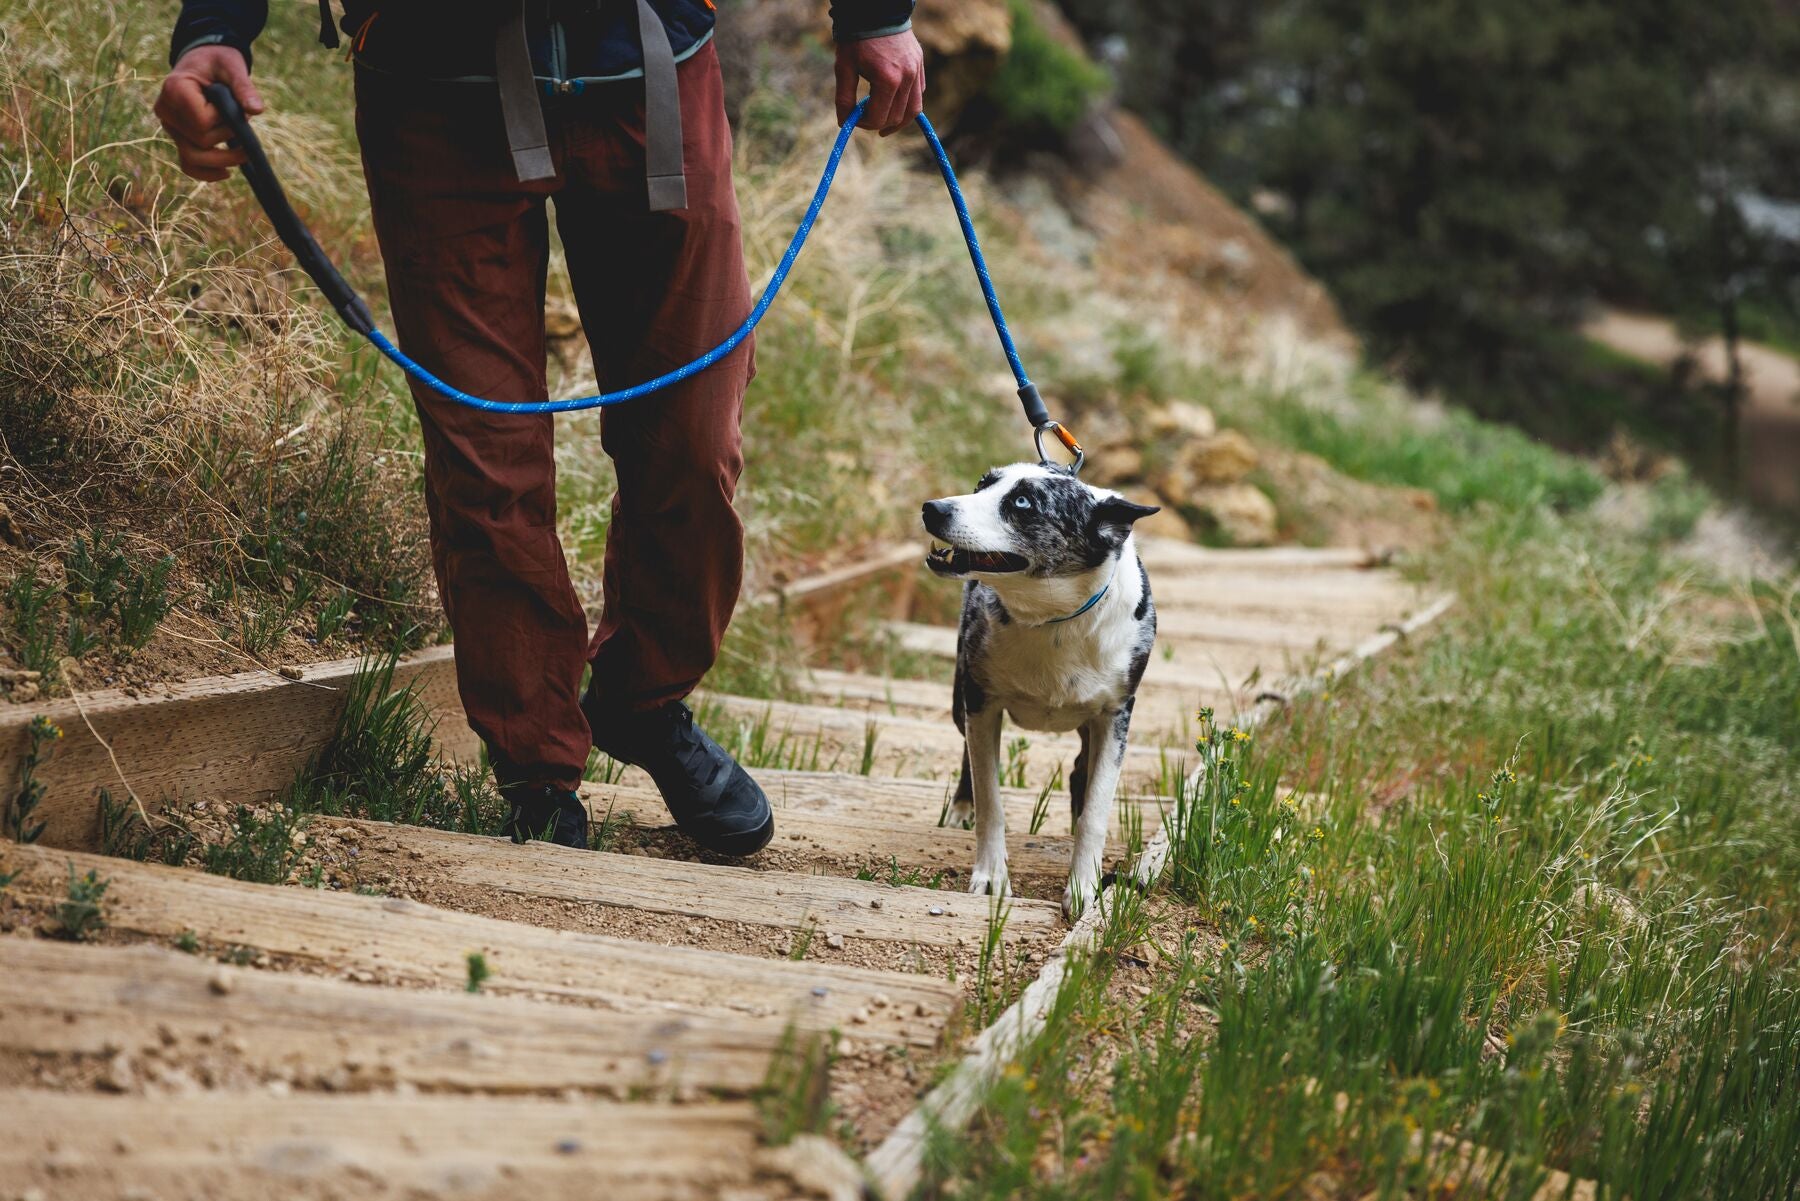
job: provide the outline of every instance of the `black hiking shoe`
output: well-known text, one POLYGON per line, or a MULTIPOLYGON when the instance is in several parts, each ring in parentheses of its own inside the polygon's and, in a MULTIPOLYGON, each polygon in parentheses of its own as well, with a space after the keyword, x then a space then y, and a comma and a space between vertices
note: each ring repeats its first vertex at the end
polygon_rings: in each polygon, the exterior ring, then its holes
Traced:
POLYGON ((680 831, 703 848, 724 856, 743 857, 761 850, 772 838, 774 827, 772 811, 763 790, 725 750, 695 725, 691 711, 678 701, 647 712, 600 709, 590 690, 582 705, 592 728, 594 746, 614 759, 643 768, 652 776, 680 831))
POLYGON ((500 788, 501 796, 510 804, 510 814, 501 833, 516 843, 547 841, 558 845, 582 849, 589 848, 587 810, 575 793, 547 784, 517 784, 500 788))

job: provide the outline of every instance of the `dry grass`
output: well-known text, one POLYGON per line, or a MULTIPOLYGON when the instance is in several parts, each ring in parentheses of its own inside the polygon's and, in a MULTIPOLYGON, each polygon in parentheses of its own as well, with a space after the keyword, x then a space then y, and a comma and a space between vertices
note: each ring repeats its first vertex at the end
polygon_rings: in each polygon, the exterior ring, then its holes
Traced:
MULTIPOLYGON (((12 545, 0 545, 0 573, 12 579, 29 564, 53 587, 63 584, 61 562, 73 539, 99 529, 117 538, 134 562, 174 555, 173 611, 149 646, 134 655, 102 634, 100 647, 85 651, 71 628, 64 647, 103 677, 136 680, 338 653, 321 634, 359 635, 362 641, 414 640, 434 625, 411 462, 377 452, 379 426, 345 394, 347 344, 325 311, 294 294, 247 199, 224 189, 201 190, 177 174, 147 107, 156 83, 150 37, 132 39, 130 17, 109 26, 60 6, 9 5, 0 57, 0 462, 12 545), (320 615, 348 606, 335 631, 320 630, 320 615)), ((298 194, 321 196, 344 185, 340 162, 328 154, 293 158, 319 164, 296 180, 298 194)), ((275 143, 306 143, 318 132, 303 115, 270 124, 275 143)), ((0 644, 17 644, 17 614, 0 614, 0 644)), ((65 619, 55 601, 48 621, 65 619)))

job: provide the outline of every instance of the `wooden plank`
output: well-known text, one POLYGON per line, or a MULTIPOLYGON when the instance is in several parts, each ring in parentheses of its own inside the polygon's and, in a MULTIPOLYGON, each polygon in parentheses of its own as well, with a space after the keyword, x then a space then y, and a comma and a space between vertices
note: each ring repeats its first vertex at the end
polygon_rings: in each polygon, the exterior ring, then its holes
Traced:
POLYGON ((810 667, 799 679, 800 686, 820 704, 948 722, 951 718, 952 689, 946 682, 880 676, 810 667))
MULTIPOLYGON (((0 706, 0 781, 11 785, 28 745, 26 727, 40 713, 59 725, 65 734, 37 775, 48 791, 38 816, 49 823, 41 841, 50 846, 93 846, 98 840, 97 792, 103 787, 122 800, 131 790, 149 807, 164 797, 217 797, 240 801, 269 796, 284 788, 329 736, 342 705, 344 689, 359 669, 360 660, 348 659, 308 667, 298 683, 264 671, 206 678, 152 690, 135 698, 113 689, 39 706, 0 706)), ((460 716, 450 647, 438 647, 402 661, 395 673, 396 684, 415 687, 432 712, 448 715, 438 729, 447 750, 467 755, 473 740, 460 716)))
POLYGON ((40 847, 0 845, 4 869, 24 873, 8 887, 13 895, 54 901, 65 894, 68 870, 95 871, 112 882, 105 900, 111 928, 168 940, 190 930, 212 945, 249 947, 299 966, 338 975, 353 969, 403 983, 455 988, 465 984, 467 953, 484 952, 494 973, 484 987, 487 993, 543 995, 628 1013, 698 1016, 728 1014, 793 1022, 804 1030, 844 1027, 879 994, 894 1002, 863 1015, 862 1030, 897 1043, 933 1046, 961 1001, 957 987, 926 976, 865 970, 820 963, 761 959, 682 947, 660 946, 486 918, 402 900, 307 889, 253 885, 201 873, 40 847))
POLYGON ((1275 611, 1187 608, 1158 611, 1158 637, 1160 641, 1193 641, 1213 643, 1238 643, 1308 652, 1335 645, 1349 645, 1375 631, 1389 614, 1364 614, 1286 613, 1275 611))
POLYGON ((923 544, 903 543, 889 545, 872 551, 856 562, 771 588, 771 593, 786 605, 800 604, 861 586, 884 575, 909 570, 923 570, 928 547, 923 544))
POLYGON ((124 1090, 148 1062, 203 1068, 209 1077, 247 1087, 279 1082, 296 1087, 356 1090, 405 1084, 421 1089, 546 1094, 573 1089, 623 1096, 629 1091, 703 1088, 743 1095, 761 1085, 786 1029, 778 1019, 617 1013, 600 1020, 585 1008, 503 996, 380 988, 315 977, 225 967, 200 957, 152 947, 87 946, 18 937, 0 939, 0 1058, 39 1064, 49 1057, 85 1058, 101 1064, 124 1057, 109 1086, 124 1090))
POLYGON ((1209 548, 1175 539, 1138 535, 1135 540, 1139 555, 1150 571, 1175 570, 1192 567, 1215 568, 1249 565, 1261 570, 1314 570, 1322 568, 1372 568, 1388 562, 1387 557, 1365 548, 1333 547, 1209 548))
MULTIPOLYGON (((253 1198, 367 1198, 371 1201, 449 1197, 470 1201, 593 1201, 707 1201, 717 1197, 769 1198, 805 1195, 781 1153, 758 1149, 758 1114, 749 1102, 696 1105, 429 1096, 206 1093, 180 1097, 134 1097, 0 1090, 0 1178, 26 1195, 108 1201, 157 1197, 214 1200, 253 1198)), ((829 1144, 808 1147, 810 1153, 832 1159, 829 1144)), ((847 1201, 854 1191, 831 1191, 832 1201, 847 1201)))
MULTIPOLYGON (((782 814, 831 814, 936 826, 953 791, 954 780, 865 777, 843 773, 764 770, 752 773, 771 798, 780 822, 782 814)), ((1039 790, 1005 788, 1001 790, 1010 831, 1027 831, 1039 796, 1039 790)), ((1146 791, 1123 796, 1118 803, 1129 804, 1141 813, 1146 831, 1154 829, 1168 800, 1146 791)), ((1059 833, 1070 828, 1067 788, 1057 788, 1048 798, 1049 813, 1043 829, 1059 833)))
MULTIPOLYGON (((950 689, 947 684, 811 668, 801 684, 820 703, 851 710, 950 722, 950 689)), ((1233 697, 1221 688, 1192 685, 1170 687, 1166 682, 1151 681, 1139 694, 1140 702, 1133 727, 1139 734, 1162 729, 1185 729, 1185 722, 1166 719, 1170 713, 1185 719, 1202 703, 1223 712, 1232 708, 1233 697)))
MULTIPOLYGON (((867 753, 871 775, 953 776, 960 764, 963 740, 951 723, 802 704, 708 694, 700 712, 713 736, 728 745, 762 743, 761 757, 768 765, 809 770, 859 769, 867 753)), ((1008 728, 1006 739, 1023 738, 1029 743, 1023 759, 1026 784, 1039 787, 1059 771, 1065 780, 1079 748, 1075 735, 1051 735, 1008 728)), ((1141 737, 1126 752, 1125 787, 1139 790, 1165 777, 1164 751, 1141 737)), ((1172 765, 1192 758, 1191 752, 1178 746, 1166 754, 1172 765)))
MULTIPOLYGON (((937 812, 875 816, 879 809, 867 804, 855 812, 810 811, 785 806, 779 796, 771 799, 777 810, 774 849, 796 851, 882 868, 890 863, 931 872, 945 868, 967 873, 974 861, 974 831, 939 826, 937 812)), ((1015 821, 1009 812, 1009 857, 1015 875, 1066 873, 1071 855, 1071 838, 1057 833, 1029 834, 1032 800, 1015 821)), ((648 828, 672 825, 668 810, 654 789, 619 784, 582 786, 581 793, 596 821, 610 815, 648 828)), ((1066 797, 1053 798, 1046 830, 1068 825, 1066 797)), ((840 777, 845 793, 853 795, 871 782, 863 777, 840 777)), ((843 928, 821 922, 821 929, 843 928)))
MULTIPOLYGON (((1164 639, 1160 632, 1140 689, 1140 696, 1167 693, 1177 703, 1191 709, 1242 686, 1251 673, 1259 670, 1264 679, 1301 669, 1308 659, 1319 656, 1283 647, 1198 640, 1164 639)), ((884 625, 907 651, 947 659, 955 659, 957 631, 949 627, 897 622, 884 625)))
MULTIPOLYGON (((404 861, 405 870, 428 873, 446 883, 531 898, 549 898, 688 917, 736 922, 937 948, 979 944, 989 929, 988 899, 922 887, 902 887, 830 876, 768 871, 638 856, 583 851, 549 845, 515 845, 509 841, 407 826, 334 819, 337 825, 365 831, 359 869, 375 870, 384 854, 404 861)), ((1010 940, 1028 938, 1060 927, 1060 908, 1049 901, 1015 898, 1003 935, 1010 940)))
POLYGON ((1272 573, 1249 569, 1190 569, 1152 575, 1152 592, 1159 609, 1207 602, 1241 604, 1325 603, 1390 604, 1403 608, 1417 589, 1397 574, 1385 571, 1323 570, 1272 573))

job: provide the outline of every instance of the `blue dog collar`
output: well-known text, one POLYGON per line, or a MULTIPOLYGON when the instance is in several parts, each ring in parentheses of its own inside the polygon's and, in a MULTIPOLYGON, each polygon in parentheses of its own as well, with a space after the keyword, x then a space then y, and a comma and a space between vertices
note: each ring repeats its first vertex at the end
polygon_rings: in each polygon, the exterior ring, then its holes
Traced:
POLYGON ((1078 618, 1090 610, 1101 601, 1110 589, 1116 577, 1122 557, 1116 561, 1113 570, 1105 584, 1076 610, 1064 616, 1051 619, 1038 624, 1044 625, 1064 623, 1078 618))

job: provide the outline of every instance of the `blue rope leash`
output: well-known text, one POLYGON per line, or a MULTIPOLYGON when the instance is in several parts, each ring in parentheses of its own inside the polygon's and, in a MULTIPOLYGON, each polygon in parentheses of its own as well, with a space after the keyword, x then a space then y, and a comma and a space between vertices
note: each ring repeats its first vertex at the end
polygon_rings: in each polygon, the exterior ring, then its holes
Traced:
MULTIPOLYGON (((785 282, 821 211, 853 133, 869 102, 859 102, 840 128, 810 202, 768 283, 744 322, 721 343, 687 363, 654 378, 620 390, 564 400, 505 402, 474 396, 447 383, 407 355, 376 327, 367 307, 338 272, 293 211, 255 133, 227 86, 213 83, 204 90, 247 154, 243 173, 281 237, 347 323, 410 376, 451 402, 486 411, 514 413, 551 413, 610 407, 642 398, 710 368, 741 345, 762 320, 785 282)), ((934 156, 951 199, 987 308, 1017 384, 1022 406, 1033 427, 1040 458, 1047 461, 1042 443, 1045 433, 1053 433, 1075 456, 1075 470, 1082 464, 1082 450, 1069 431, 1051 419, 1033 383, 1029 380, 1006 322, 965 199, 948 154, 930 120, 922 112, 915 118, 934 156)))

